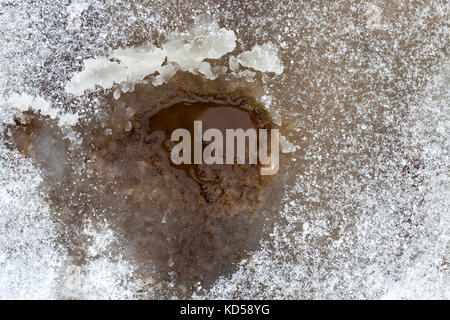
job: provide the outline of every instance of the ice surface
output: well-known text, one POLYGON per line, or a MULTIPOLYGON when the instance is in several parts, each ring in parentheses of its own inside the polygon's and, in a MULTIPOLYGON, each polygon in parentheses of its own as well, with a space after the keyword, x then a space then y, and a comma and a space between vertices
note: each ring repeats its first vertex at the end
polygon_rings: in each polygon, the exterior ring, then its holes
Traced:
POLYGON ((88 8, 88 4, 82 0, 74 0, 67 8, 68 15, 67 19, 66 28, 69 30, 79 30, 81 26, 82 22, 82 12, 88 8))
POLYGON ((117 241, 117 237, 109 227, 107 223, 96 223, 94 227, 92 221, 86 220, 83 234, 87 239, 86 244, 88 257, 92 260, 84 266, 68 265, 65 271, 65 281, 63 291, 65 296, 76 299, 83 299, 95 297, 97 299, 130 299, 138 297, 137 291, 142 289, 143 284, 133 280, 133 276, 134 268, 120 254, 116 254, 113 248, 117 241))
MULTIPOLYGON (((217 74, 209 58, 218 59, 223 67, 227 62, 232 72, 249 71, 270 72, 264 79, 264 100, 272 113, 278 113, 290 142, 298 148, 282 166, 287 172, 282 205, 277 213, 275 226, 260 248, 242 261, 230 277, 222 277, 210 288, 196 293, 198 298, 450 298, 449 260, 450 255, 449 186, 449 91, 448 26, 449 4, 441 1, 415 2, 382 1, 360 2, 259 1, 156 1, 151 4, 138 1, 116 1, 110 4, 88 0, 72 2, 0 1, 0 118, 2 131, 21 111, 29 109, 68 121, 60 124, 89 123, 90 118, 105 116, 105 100, 94 91, 97 85, 107 89, 129 81, 139 81, 149 73, 154 85, 162 84, 173 76, 175 70, 184 69, 214 78, 217 74), (164 43, 172 60, 165 66, 158 65, 159 75, 150 73, 161 60, 158 49, 164 50, 164 43), (193 27, 193 18, 198 15, 215 15, 217 24, 212 19, 193 27), (148 57, 138 69, 131 62, 141 56, 148 57), (266 59, 262 53, 275 53, 278 58, 266 59), (209 30, 223 38, 208 38, 209 30)), ((109 254, 116 237, 103 224, 92 230, 88 220, 84 229, 101 243, 84 243, 90 256, 84 268, 74 266, 58 238, 46 198, 40 171, 16 152, 6 147, 3 139, 0 148, 0 297, 5 298, 131 298, 142 285, 153 280, 142 277, 139 284, 129 275, 136 271, 125 250, 113 258, 109 254)))
POLYGON ((0 299, 54 299, 59 296, 60 278, 60 271, 63 266, 66 255, 65 250, 57 242, 57 236, 51 219, 49 206, 44 199, 44 195, 39 186, 42 181, 39 171, 31 165, 30 161, 25 159, 16 152, 10 154, 2 143, 0 149, 1 154, 0 161, 0 223, 1 227, 0 246, 0 299), (8 155, 7 159, 2 157, 8 155))

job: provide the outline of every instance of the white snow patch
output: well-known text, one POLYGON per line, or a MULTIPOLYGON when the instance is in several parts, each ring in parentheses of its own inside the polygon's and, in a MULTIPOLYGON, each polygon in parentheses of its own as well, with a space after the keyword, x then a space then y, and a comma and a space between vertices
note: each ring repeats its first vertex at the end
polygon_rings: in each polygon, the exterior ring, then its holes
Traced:
POLYGON ((65 113, 58 109, 52 107, 50 103, 41 97, 34 97, 26 93, 22 93, 20 94, 14 93, 7 99, 6 103, 6 107, 13 111, 23 112, 31 110, 44 116, 48 116, 52 119, 59 119, 58 125, 63 126, 71 126, 75 125, 78 121, 78 114, 65 113))
POLYGON ((30 162, 17 152, 12 152, 0 143, 0 268, 0 299, 58 299, 59 271, 67 254, 57 243, 57 232, 52 221, 49 205, 45 202, 40 190, 42 181, 40 173, 30 162))
MULTIPOLYGON (((157 73, 151 80, 152 85, 157 86, 167 82, 179 70, 196 74, 201 74, 212 81, 229 69, 225 66, 211 67, 210 63, 204 60, 209 59, 218 59, 235 49, 237 39, 234 31, 220 28, 216 20, 207 16, 197 17, 192 30, 172 33, 160 48, 150 44, 138 47, 133 47, 113 50, 107 57, 92 58, 84 60, 84 66, 82 71, 74 75, 65 88, 66 92, 76 95, 81 95, 87 90, 93 90, 98 86, 104 89, 110 89, 118 83, 122 92, 133 90, 135 84, 141 82, 147 77, 157 73)), ((280 75, 283 70, 283 66, 278 56, 278 49, 269 41, 261 46, 256 46, 250 51, 244 52, 237 57, 230 56, 229 65, 233 75, 245 79, 250 82, 254 81, 255 72, 248 70, 238 72, 239 64, 264 72, 273 72, 280 75)), ((117 99, 120 95, 120 91, 115 91, 113 96, 117 99)))
POLYGON ((382 22, 382 9, 374 4, 368 4, 366 9, 366 13, 367 19, 366 24, 367 28, 374 30, 375 29, 380 29, 383 27, 382 22))
POLYGON ((249 67, 262 72, 272 72, 278 75, 282 73, 284 68, 282 63, 278 55, 278 50, 276 46, 271 42, 267 42, 261 46, 255 45, 251 50, 241 53, 237 58, 239 62, 242 66, 249 67))
MULTIPOLYGON (((192 30, 184 32, 176 32, 171 35, 166 42, 162 44, 162 49, 150 44, 142 46, 118 49, 111 52, 107 58, 102 57, 93 59, 85 59, 83 71, 74 75, 70 82, 66 86, 66 92, 76 95, 81 95, 87 90, 94 90, 96 86, 106 89, 110 89, 116 84, 121 84, 122 93, 133 89, 134 83, 138 83, 146 77, 158 72, 152 79, 152 85, 157 86, 166 82, 179 70, 185 71, 195 74, 202 74, 207 78, 213 80, 219 75, 226 72, 226 67, 221 66, 213 68, 205 59, 218 59, 235 48, 236 44, 236 37, 233 31, 223 28, 219 28, 217 21, 206 17, 200 17, 196 21, 192 30)), ((118 99, 118 92, 114 96, 118 99)))

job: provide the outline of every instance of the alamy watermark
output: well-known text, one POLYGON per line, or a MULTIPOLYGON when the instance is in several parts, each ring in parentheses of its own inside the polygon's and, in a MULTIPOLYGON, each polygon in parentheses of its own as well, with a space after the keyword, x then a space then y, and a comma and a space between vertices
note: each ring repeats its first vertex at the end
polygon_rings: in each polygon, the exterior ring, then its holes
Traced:
POLYGON ((243 129, 225 129, 225 141, 222 132, 220 129, 211 128, 203 132, 202 127, 202 121, 194 121, 194 128, 193 147, 191 133, 186 129, 180 128, 173 131, 171 135, 171 141, 180 143, 175 145, 171 151, 171 160, 175 165, 186 164, 247 164, 261 164, 261 175, 273 175, 277 173, 279 169, 279 147, 280 135, 278 129, 271 129, 269 135, 269 130, 265 129, 258 129, 250 128, 244 131, 243 129), (204 149, 203 142, 209 142, 204 149), (270 140, 270 153, 268 146, 270 140))

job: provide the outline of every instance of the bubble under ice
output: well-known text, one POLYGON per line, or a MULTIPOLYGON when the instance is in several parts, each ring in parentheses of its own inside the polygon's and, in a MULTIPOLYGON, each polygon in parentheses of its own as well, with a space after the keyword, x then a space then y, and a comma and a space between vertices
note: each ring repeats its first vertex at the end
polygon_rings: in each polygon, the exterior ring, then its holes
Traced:
MULTIPOLYGON (((74 98, 63 90, 74 74, 81 71, 85 59, 107 56, 114 49, 138 46, 147 41, 160 45, 177 29, 185 30, 196 14, 214 14, 221 28, 234 31, 238 40, 233 56, 269 42, 276 46, 285 69, 279 76, 262 77, 266 97, 272 97, 271 112, 280 116, 289 140, 297 149, 283 166, 288 175, 284 176, 285 189, 276 224, 268 239, 262 241, 261 248, 242 261, 232 275, 218 279, 212 288, 197 292, 196 298, 450 298, 449 259, 449 130, 450 126, 449 97, 448 23, 449 5, 439 1, 413 2, 376 1, 353 4, 343 1, 314 5, 303 1, 259 2, 191 1, 188 5, 170 1, 148 3, 123 1, 110 6, 97 1, 58 2, 0 1, 0 56, 0 98, 2 131, 17 115, 17 106, 11 106, 11 97, 27 95, 38 101, 47 100, 58 116, 76 114, 80 123, 88 123, 90 118, 103 116, 105 101, 99 92, 74 98)), ((116 236, 106 224, 94 227, 88 220, 83 223, 83 245, 87 250, 87 263, 81 268, 74 267, 53 228, 40 171, 1 141, 0 223, 0 298, 141 298, 140 289, 157 287, 153 279, 135 280, 133 263, 116 252, 116 236)), ((61 125, 72 142, 81 139, 67 126, 61 125)))

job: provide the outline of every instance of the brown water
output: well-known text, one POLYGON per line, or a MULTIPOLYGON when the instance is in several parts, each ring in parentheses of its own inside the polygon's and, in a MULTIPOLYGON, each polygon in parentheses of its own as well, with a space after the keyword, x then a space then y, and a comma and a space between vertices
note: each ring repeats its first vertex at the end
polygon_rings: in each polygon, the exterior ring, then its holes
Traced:
MULTIPOLYGON (((176 103, 168 106, 167 105, 154 111, 138 117, 133 122, 137 135, 143 139, 146 143, 150 143, 155 147, 162 148, 166 153, 169 159, 172 149, 176 143, 171 140, 171 134, 177 129, 185 129, 189 131, 190 137, 191 154, 189 155, 189 159, 190 164, 182 164, 176 165, 171 161, 168 162, 174 167, 185 171, 188 176, 193 179, 199 184, 201 188, 207 188, 204 182, 209 182, 213 183, 221 180, 223 175, 230 175, 236 168, 236 166, 219 164, 203 165, 194 165, 194 121, 202 121, 202 133, 209 129, 219 129, 223 138, 221 142, 225 156, 226 150, 225 139, 226 129, 241 129, 245 130, 250 129, 270 128, 270 121, 266 112, 261 108, 254 108, 243 105, 233 105, 208 101, 193 101, 176 103)), ((202 152, 209 143, 203 140, 202 147, 202 152)), ((211 192, 208 191, 208 201, 211 201, 211 192)), ((248 154, 248 142, 246 145, 246 154, 248 154)), ((260 166, 254 166, 258 171, 260 166)), ((225 163, 225 157, 223 157, 223 163, 225 163)), ((236 143, 235 145, 235 155, 236 153, 236 143)))

